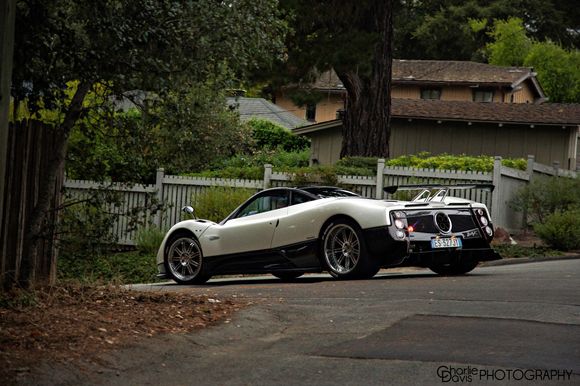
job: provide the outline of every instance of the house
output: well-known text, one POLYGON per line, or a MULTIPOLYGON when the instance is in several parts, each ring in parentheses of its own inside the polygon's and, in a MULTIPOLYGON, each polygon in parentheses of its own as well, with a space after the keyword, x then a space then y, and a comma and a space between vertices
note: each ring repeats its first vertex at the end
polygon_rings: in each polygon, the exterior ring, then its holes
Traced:
MULTIPOLYGON (((392 70, 392 98, 411 99, 431 99, 447 101, 461 101, 507 103, 530 103, 539 104, 545 101, 546 97, 536 77, 536 73, 529 67, 506 67, 466 61, 416 60, 394 60, 392 70)), ((284 88, 275 93, 275 103, 281 107, 310 122, 323 122, 335 119, 339 110, 343 109, 347 91, 334 71, 330 70, 320 75, 314 83, 301 87, 318 94, 319 102, 298 106, 293 101, 293 95, 299 87, 290 87, 284 88)))
MULTIPOLYGON (((425 151, 435 154, 499 155, 505 157, 524 157, 533 154, 538 162, 550 165, 555 161, 559 162, 561 168, 575 170, 577 166, 578 148, 578 136, 580 132, 580 104, 475 103, 468 101, 405 99, 392 99, 391 135, 389 147, 391 158, 425 151)), ((339 159, 342 141, 342 120, 336 119, 299 128, 292 130, 295 134, 308 136, 311 140, 311 162, 317 164, 332 164, 339 159)))
POLYGON ((288 129, 303 126, 310 123, 302 119, 278 106, 262 98, 233 97, 226 98, 228 107, 233 110, 237 110, 240 115, 240 119, 244 122, 254 118, 268 120, 278 125, 288 129))

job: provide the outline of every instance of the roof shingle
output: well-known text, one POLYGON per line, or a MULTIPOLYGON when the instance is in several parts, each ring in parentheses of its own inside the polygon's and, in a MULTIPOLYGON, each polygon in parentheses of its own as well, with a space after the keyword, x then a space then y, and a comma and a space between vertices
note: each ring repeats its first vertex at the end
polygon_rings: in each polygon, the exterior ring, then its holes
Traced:
POLYGON ((393 117, 460 120, 473 121, 485 121, 503 123, 541 124, 560 125, 580 125, 580 104, 562 104, 550 103, 540 104, 486 103, 463 101, 420 100, 406 99, 392 99, 391 113, 393 117))
POLYGON ((241 121, 247 121, 253 118, 268 120, 281 126, 290 129, 308 124, 307 121, 299 118, 290 112, 262 98, 228 97, 227 102, 228 106, 232 106, 239 111, 241 121))

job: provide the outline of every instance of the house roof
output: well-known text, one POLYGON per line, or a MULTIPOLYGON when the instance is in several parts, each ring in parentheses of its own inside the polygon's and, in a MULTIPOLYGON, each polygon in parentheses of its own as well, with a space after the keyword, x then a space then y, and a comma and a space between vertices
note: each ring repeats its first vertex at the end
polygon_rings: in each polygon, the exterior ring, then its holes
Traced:
POLYGON ((308 121, 301 119, 284 109, 262 98, 232 97, 227 97, 227 105, 239 111, 241 121, 247 121, 253 118, 260 119, 265 119, 284 127, 290 129, 306 125, 308 121))
MULTIPOLYGON (((546 125, 569 126, 580 125, 580 104, 554 104, 550 103, 542 104, 484 103, 465 101, 450 101, 411 99, 393 99, 391 108, 392 118, 440 120, 475 122, 504 123, 534 125, 546 125)), ((334 120, 293 130, 297 134, 304 134, 342 125, 340 120, 334 120)))
MULTIPOLYGON (((392 84, 434 84, 450 84, 494 86, 499 86, 515 88, 528 79, 533 83, 533 87, 540 98, 545 98, 543 91, 535 78, 536 74, 531 67, 517 67, 497 66, 481 63, 466 61, 420 60, 412 60, 394 59, 392 69, 392 84)), ((339 91, 344 90, 344 86, 333 69, 321 74, 312 85, 314 89, 339 91)))

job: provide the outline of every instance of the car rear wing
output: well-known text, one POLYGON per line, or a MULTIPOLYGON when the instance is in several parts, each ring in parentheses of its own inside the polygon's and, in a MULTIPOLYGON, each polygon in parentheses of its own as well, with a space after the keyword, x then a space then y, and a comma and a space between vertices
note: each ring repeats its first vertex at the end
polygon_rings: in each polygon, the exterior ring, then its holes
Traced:
POLYGON ((420 184, 416 185, 407 185, 389 186, 382 189, 386 193, 393 194, 398 191, 421 190, 419 194, 414 197, 412 201, 416 201, 429 202, 436 198, 439 199, 435 201, 442 201, 447 195, 450 190, 460 190, 479 189, 486 190, 493 192, 495 186, 492 184, 456 184, 452 185, 436 184, 420 184), (435 194, 430 192, 435 191, 435 194))

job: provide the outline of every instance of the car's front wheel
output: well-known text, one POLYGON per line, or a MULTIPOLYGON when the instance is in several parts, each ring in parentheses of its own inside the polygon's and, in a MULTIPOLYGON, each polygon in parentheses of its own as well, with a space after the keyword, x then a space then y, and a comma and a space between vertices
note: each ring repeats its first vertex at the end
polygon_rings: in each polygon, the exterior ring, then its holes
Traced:
POLYGON ((181 233, 171 237, 167 245, 165 257, 165 267, 172 279, 181 284, 200 284, 205 282, 211 277, 203 271, 203 256, 201 248, 198 242, 192 235, 181 233))
POLYGON ((354 279, 371 278, 377 273, 380 267, 368 254, 366 246, 359 226, 355 223, 346 219, 342 219, 331 223, 326 227, 322 237, 321 252, 326 266, 329 272, 333 277, 341 279, 354 279))
POLYGON ((461 260, 457 262, 446 264, 433 264, 428 268, 439 275, 448 276, 453 276, 466 274, 476 268, 478 264, 478 261, 468 260, 461 260))

